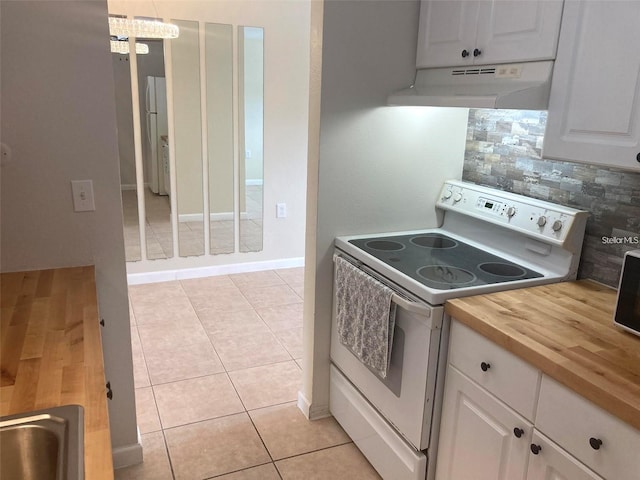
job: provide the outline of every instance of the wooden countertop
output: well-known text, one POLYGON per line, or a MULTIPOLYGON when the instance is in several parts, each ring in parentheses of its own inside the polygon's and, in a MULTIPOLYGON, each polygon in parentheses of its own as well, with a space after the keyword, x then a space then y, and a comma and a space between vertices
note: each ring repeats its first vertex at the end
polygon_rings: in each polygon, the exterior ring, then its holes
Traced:
POLYGON ((0 416, 69 404, 78 404, 84 407, 85 478, 93 480, 114 480, 100 328, 98 316, 94 266, 0 274, 1 294, 0 416))
POLYGON ((514 290, 451 300, 446 303, 445 311, 453 317, 539 369, 543 372, 622 420, 640 430, 640 338, 615 327, 612 322, 616 296, 615 290, 591 281, 575 281, 514 290))

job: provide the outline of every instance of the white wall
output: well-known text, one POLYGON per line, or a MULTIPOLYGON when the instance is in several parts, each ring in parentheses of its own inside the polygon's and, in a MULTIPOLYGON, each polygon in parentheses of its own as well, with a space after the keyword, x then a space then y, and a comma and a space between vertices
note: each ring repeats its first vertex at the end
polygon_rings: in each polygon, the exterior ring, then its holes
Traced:
POLYGON ((135 273, 259 262, 267 262, 304 257, 306 170, 307 160, 309 61, 309 20, 310 2, 306 0, 277 0, 179 1, 109 0, 109 13, 159 17, 167 19, 197 20, 205 22, 264 27, 264 79, 264 240, 263 251, 187 258, 175 257, 171 259, 129 263, 127 267, 129 273, 135 273), (275 219, 275 205, 278 201, 287 203, 287 218, 275 219))
POLYGON ((1 257, 2 271, 16 271, 95 264, 100 316, 105 319, 106 325, 102 332, 106 372, 114 393, 113 400, 108 402, 114 454, 126 450, 131 459, 142 459, 137 439, 121 206, 113 74, 109 49, 106 1, 84 1, 1 2, 1 109, 2 141, 13 149, 13 159, 1 168, 1 204, 2 208, 1 257), (95 193, 95 212, 73 213, 70 183, 71 179, 92 179, 95 193))
MULTIPOLYGON (((315 250, 311 239, 307 242, 307 269, 315 267, 313 291, 305 290, 305 298, 315 297, 315 306, 305 306, 305 372, 303 392, 311 417, 324 414, 328 405, 328 377, 333 265, 332 258, 334 236, 436 227, 437 221, 434 204, 444 179, 461 177, 466 133, 467 109, 385 107, 387 94, 411 84, 414 78, 419 6, 418 1, 325 1, 323 16, 312 17, 312 31, 323 21, 319 154, 314 157, 310 149, 310 180, 317 167, 318 183, 317 199, 309 198, 309 202, 317 201, 317 223, 309 228, 309 235, 315 235, 315 250)), ((310 129, 318 128, 312 119, 310 129)), ((314 61, 312 71, 318 66, 314 61)))

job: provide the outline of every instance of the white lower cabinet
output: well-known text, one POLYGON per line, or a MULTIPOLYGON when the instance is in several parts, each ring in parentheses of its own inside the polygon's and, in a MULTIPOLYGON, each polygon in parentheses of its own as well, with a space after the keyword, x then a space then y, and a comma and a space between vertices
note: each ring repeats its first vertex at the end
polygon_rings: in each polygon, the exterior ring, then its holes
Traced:
POLYGON ((510 381, 505 376, 505 365, 513 355, 452 318, 449 351, 449 362, 446 375, 435 480, 640 480, 640 432, 542 373, 533 376, 525 369, 511 366, 510 381), (508 385, 521 392, 519 396, 503 394, 508 385), (525 407, 530 401, 536 406, 534 412, 525 407), (479 365, 483 374, 478 374, 479 365))
POLYGON ((603 477, 612 480, 640 480, 640 474, 640 432, 549 377, 543 376, 541 385, 536 417, 536 429, 552 439, 582 463, 603 477))
POLYGON ((501 402, 455 368, 449 365, 447 369, 436 478, 442 480, 521 480, 525 479, 529 448, 533 427, 528 421, 501 402))
POLYGON ((531 447, 536 453, 531 453, 527 475, 527 480, 603 480, 603 478, 593 472, 553 442, 536 430, 534 430, 531 447))

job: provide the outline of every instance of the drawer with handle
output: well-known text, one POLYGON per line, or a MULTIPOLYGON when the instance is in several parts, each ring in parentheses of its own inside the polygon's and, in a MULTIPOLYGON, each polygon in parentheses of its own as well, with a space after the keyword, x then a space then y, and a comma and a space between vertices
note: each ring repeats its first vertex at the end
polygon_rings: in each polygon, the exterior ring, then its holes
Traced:
POLYGON ((461 371, 529 420, 533 420, 541 373, 529 364, 457 321, 453 321, 451 328, 449 362, 461 371))
POLYGON ((549 377, 543 375, 536 418, 536 428, 559 444, 572 455, 603 477, 612 480, 638 480, 640 476, 640 432, 549 377))
POLYGON ((580 480, 605 480, 566 452, 558 445, 536 430, 534 431, 530 448, 531 452, 528 465, 527 476, 527 480, 542 480, 557 479, 580 480))

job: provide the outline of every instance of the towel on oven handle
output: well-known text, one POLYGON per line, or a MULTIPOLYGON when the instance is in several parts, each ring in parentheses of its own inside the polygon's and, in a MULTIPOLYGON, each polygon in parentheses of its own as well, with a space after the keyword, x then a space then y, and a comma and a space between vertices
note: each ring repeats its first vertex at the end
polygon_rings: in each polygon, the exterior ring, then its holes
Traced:
POLYGON ((341 343, 351 350, 364 364, 373 370, 382 378, 386 378, 390 362, 395 322, 396 305, 392 300, 394 291, 369 275, 356 267, 346 260, 338 256, 335 260, 336 272, 336 315, 338 335, 341 343))

